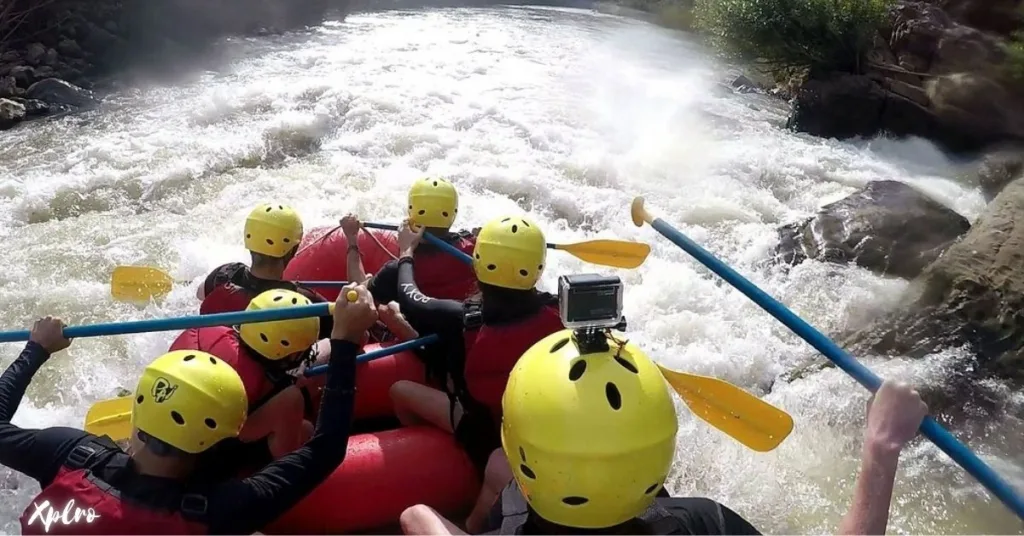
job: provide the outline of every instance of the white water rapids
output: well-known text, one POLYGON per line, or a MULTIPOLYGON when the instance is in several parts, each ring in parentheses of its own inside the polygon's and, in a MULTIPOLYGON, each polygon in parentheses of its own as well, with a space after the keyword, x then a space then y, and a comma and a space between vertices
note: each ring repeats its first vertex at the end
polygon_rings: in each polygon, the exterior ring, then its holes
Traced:
MULTIPOLYGON (((410 181, 426 172, 452 178, 461 192, 459 227, 472 228, 497 215, 527 211, 544 226, 549 241, 569 242, 597 236, 644 240, 654 248, 645 266, 622 273, 632 337, 671 368, 719 377, 763 396, 776 376, 814 359, 814 351, 770 316, 650 229, 631 224, 627 205, 634 195, 646 195, 649 207, 826 332, 856 327, 898 302, 906 282, 879 278, 861 269, 808 262, 791 270, 757 268, 774 243, 776 225, 798 219, 876 179, 906 180, 973 220, 985 204, 975 188, 955 181, 956 168, 925 141, 840 143, 783 132, 783 104, 764 97, 726 94, 715 87, 726 71, 686 36, 624 19, 574 9, 496 8, 364 14, 284 36, 230 41, 220 47, 226 63, 177 85, 124 91, 94 113, 27 125, 0 135, 0 240, 6 253, 0 280, 0 321, 5 329, 22 329, 40 315, 54 314, 78 324, 196 313, 195 285, 178 287, 167 300, 144 309, 111 301, 108 283, 114 265, 144 264, 162 267, 181 279, 196 280, 221 263, 247 259, 241 234, 244 217, 255 204, 273 198, 299 207, 308 227, 330 224, 351 210, 367 221, 397 222, 410 181)), ((711 496, 741 513, 767 533, 831 533, 848 506, 858 465, 867 393, 834 368, 788 385, 779 381, 765 398, 795 416, 795 432, 773 453, 753 453, 681 409, 678 460, 669 487, 675 494, 711 496)), ((14 421, 25 426, 81 425, 88 405, 133 385, 142 366, 167 348, 175 332, 78 340, 40 370, 14 421)), ((1022 523, 928 442, 916 441, 903 453, 889 528, 892 533, 1021 533, 1022 523)), ((980 425, 959 431, 960 437, 1017 486, 1024 480, 1023 428, 1017 418, 979 416, 980 425)), ((921 361, 864 359, 878 374, 933 385, 971 361, 953 349, 921 361)), ((34 482, 5 468, 0 469, 0 530, 17 534, 17 518, 38 488, 34 482)), ((550 290, 559 274, 602 270, 553 251, 543 283, 550 290)), ((1019 412, 1024 400, 1004 387, 1004 406, 1019 412)), ((20 343, 0 347, 4 367, 18 354, 20 343)))

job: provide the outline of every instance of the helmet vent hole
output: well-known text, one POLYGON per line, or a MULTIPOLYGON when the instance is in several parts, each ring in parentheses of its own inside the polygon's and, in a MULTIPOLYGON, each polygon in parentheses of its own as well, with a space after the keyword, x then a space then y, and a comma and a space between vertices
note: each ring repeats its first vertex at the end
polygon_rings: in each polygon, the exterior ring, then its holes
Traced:
POLYGON ((138 404, 142 404, 144 400, 144 395, 138 395, 138 396, 136 399, 136 403, 138 404))
POLYGON ((648 495, 655 492, 660 486, 660 484, 659 483, 655 483, 650 486, 645 490, 644 495, 648 495))
POLYGON ((268 337, 264 333, 260 333, 260 337, 261 339, 264 343, 268 343, 269 341, 268 337))
POLYGON ((505 219, 501 220, 501 223, 503 223, 507 222, 511 220, 511 218, 503 218, 505 219))
POLYGON ((448 216, 449 218, 449 213, 446 211, 442 211, 442 216, 447 218, 448 216))
POLYGON ((490 264, 486 266, 489 271, 493 271, 496 270, 497 266, 493 264, 490 264))
POLYGON ((273 240, 269 239, 266 239, 267 244, 270 245, 274 245, 274 244, 273 240))
POLYGON ((521 223, 526 227, 531 227, 527 221, 523 220, 521 220, 521 223))
POLYGON ((526 277, 530 274, 529 273, 528 271, 524 269, 520 269, 519 272, 520 275, 524 277, 526 277))
POLYGON ((175 423, 179 425, 184 425, 185 421, 182 415, 176 411, 171 411, 171 416, 175 423))
POLYGON ((584 359, 580 359, 580 360, 573 364, 570 369, 568 377, 572 381, 576 381, 580 379, 586 371, 587 365, 586 361, 584 359))
POLYGON ((290 243, 290 239, 286 237, 284 239, 283 237, 283 242, 286 243, 290 243))
POLYGON ((560 350, 564 347, 569 343, 571 339, 567 337, 560 340, 553 345, 551 349, 550 353, 554 353, 560 350))
POLYGON ((610 382, 606 384, 606 397, 612 409, 617 410, 621 409, 622 402, 621 395, 614 383, 610 382))
POLYGON ((278 204, 278 209, 280 210, 284 210, 283 206, 279 205, 278 204))
POLYGON ((614 358, 616 362, 626 369, 634 374, 638 374, 638 369, 631 363, 619 355, 615 355, 614 358))
POLYGON ((251 234, 246 234, 246 239, 251 239, 251 234))
POLYGON ((211 429, 215 429, 217 428, 217 424, 215 420, 211 418, 205 418, 204 423, 207 427, 211 429))
POLYGON ((274 209, 272 207, 268 206, 265 210, 265 212, 270 212, 274 209))
POLYGON ((425 215, 426 211, 424 210, 419 210, 418 213, 419 216, 425 215))
POLYGON ((283 298, 282 296, 278 295, 273 298, 273 301, 276 302, 282 300, 283 298))
POLYGON ((298 303, 298 299, 294 297, 293 296, 292 300, 291 300, 293 305, 296 305, 298 303))
POLYGON ((586 498, 577 496, 570 496, 568 497, 564 497, 562 500, 563 503, 570 506, 580 506, 590 501, 586 498))
POLYGON ((520 456, 523 462, 527 462, 527 456, 526 458, 525 450, 521 447, 519 447, 518 450, 520 456))
POLYGON ((544 267, 544 266, 545 265, 541 264, 539 265, 538 266, 538 271, 542 271, 544 267))
POLYGON ((183 361, 187 362, 192 360, 197 356, 193 354, 189 354, 183 358, 183 361))
POLYGON ((211 356, 209 359, 211 363, 211 364, 215 365, 217 364, 217 360, 213 357, 211 356))
POLYGON ((476 252, 475 257, 478 261, 480 258, 480 257, 479 253, 477 253, 476 252))
POLYGON ((536 476, 532 469, 530 469, 526 464, 521 464, 520 469, 524 476, 532 480, 536 480, 536 476))
POLYGON ((291 346, 290 345, 289 341, 285 340, 282 339, 280 342, 281 346, 287 347, 291 346))
POLYGON ((514 224, 513 224, 511 228, 512 233, 517 233, 518 231, 518 226, 514 224))

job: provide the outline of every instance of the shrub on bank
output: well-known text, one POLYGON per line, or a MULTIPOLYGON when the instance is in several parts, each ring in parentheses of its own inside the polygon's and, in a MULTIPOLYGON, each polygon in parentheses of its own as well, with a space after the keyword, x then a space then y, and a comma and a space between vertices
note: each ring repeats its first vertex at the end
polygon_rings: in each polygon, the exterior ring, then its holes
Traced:
POLYGON ((1012 80, 1018 83, 1024 83, 1024 32, 1018 32, 1010 42, 1006 46, 1006 61, 1005 66, 1008 74, 1012 80))
POLYGON ((884 26, 892 0, 695 0, 695 19, 698 28, 703 31, 718 48, 743 60, 764 62, 774 69, 798 68, 806 67, 816 71, 840 70, 850 72, 858 72, 861 60, 870 48, 876 32, 884 26))

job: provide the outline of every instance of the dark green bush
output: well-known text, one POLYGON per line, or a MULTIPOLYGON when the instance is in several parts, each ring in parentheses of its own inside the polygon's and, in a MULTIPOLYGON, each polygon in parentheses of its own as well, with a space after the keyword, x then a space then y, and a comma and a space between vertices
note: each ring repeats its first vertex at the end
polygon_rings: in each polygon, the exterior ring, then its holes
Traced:
POLYGON ((761 61, 774 68, 808 67, 814 70, 840 70, 854 72, 859 70, 861 59, 870 48, 877 31, 884 25, 892 0, 696 0, 695 11, 696 24, 718 48, 741 59, 761 61))
POLYGON ((1011 41, 1006 46, 1006 54, 1005 67, 1008 75, 1014 81, 1020 83, 1024 83, 1024 31, 1017 33, 1011 41))

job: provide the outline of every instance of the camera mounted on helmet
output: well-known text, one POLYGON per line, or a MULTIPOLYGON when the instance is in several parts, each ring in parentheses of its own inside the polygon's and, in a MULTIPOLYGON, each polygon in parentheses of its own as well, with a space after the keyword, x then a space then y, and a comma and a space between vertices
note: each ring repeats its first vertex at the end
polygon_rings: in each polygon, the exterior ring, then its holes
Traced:
POLYGON ((608 341, 605 333, 612 329, 622 331, 626 330, 626 321, 622 315, 623 303, 623 286, 619 277, 594 274, 578 274, 559 277, 558 290, 560 317, 564 326, 573 330, 573 337, 582 353, 594 353, 608 350, 608 341))

